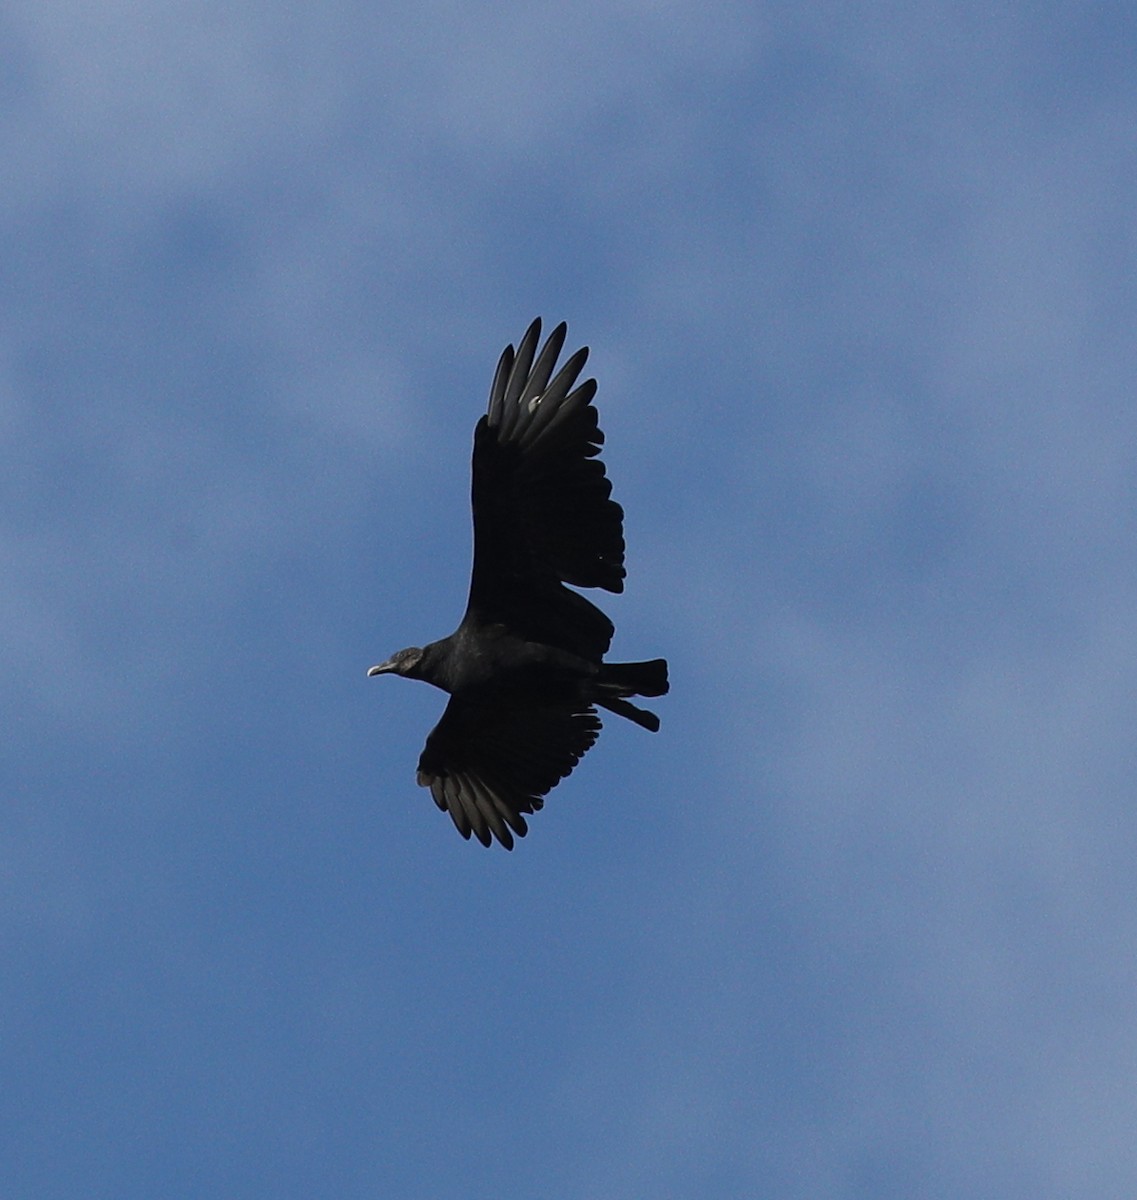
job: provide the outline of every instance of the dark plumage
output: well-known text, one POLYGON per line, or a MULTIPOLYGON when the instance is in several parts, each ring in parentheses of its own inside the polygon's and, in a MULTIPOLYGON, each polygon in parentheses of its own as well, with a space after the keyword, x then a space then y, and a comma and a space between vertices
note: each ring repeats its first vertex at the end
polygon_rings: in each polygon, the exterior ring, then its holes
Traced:
POLYGON ((597 705, 656 732, 659 717, 630 703, 629 696, 659 697, 668 691, 667 662, 604 663, 615 627, 597 607, 565 584, 621 593, 625 574, 621 507, 610 498, 611 486, 598 455, 603 438, 594 406, 595 379, 576 384, 589 352, 582 347, 553 375, 566 336, 566 324, 557 325, 538 355, 541 321, 533 321, 515 353, 512 344, 502 353, 491 389, 488 409, 475 428, 472 470, 474 561, 467 609, 458 630, 443 640, 399 652, 367 674, 393 673, 426 681, 451 694, 443 716, 428 738, 418 765, 418 784, 429 787, 438 807, 448 811, 462 837, 473 835, 487 847, 494 836, 507 850, 528 831, 524 815, 540 810, 545 794, 570 773, 600 733, 597 705))

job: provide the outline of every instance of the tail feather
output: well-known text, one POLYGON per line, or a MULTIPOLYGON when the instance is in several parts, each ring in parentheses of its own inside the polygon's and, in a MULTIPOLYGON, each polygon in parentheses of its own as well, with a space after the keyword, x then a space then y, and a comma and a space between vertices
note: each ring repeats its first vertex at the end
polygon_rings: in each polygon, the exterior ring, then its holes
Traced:
POLYGON ((658 731, 661 722, 655 714, 630 703, 627 696, 657 697, 666 694, 669 688, 666 659, 656 659, 642 662, 602 664, 596 683, 595 702, 610 711, 632 721, 653 732, 658 731))
POLYGON ((667 662, 663 658, 640 662, 602 664, 598 681, 600 689, 624 696, 638 695, 650 697, 663 696, 669 690, 667 662))

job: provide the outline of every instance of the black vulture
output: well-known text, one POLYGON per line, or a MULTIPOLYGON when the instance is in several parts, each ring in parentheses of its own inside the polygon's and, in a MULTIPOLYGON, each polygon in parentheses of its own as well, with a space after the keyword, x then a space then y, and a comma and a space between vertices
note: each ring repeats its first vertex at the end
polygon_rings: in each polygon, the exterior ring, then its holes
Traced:
POLYGON ((604 663, 615 628, 607 616, 571 586, 621 592, 625 583, 623 510, 611 497, 611 486, 598 455, 603 438, 594 404, 596 380, 577 381, 587 359, 588 347, 579 350, 553 375, 568 328, 561 322, 537 353, 542 321, 535 319, 515 350, 510 344, 501 355, 490 392, 488 411, 476 424, 472 457, 473 565, 467 609, 456 631, 442 640, 401 651, 368 671, 368 676, 392 673, 434 684, 451 695, 442 717, 427 739, 416 777, 467 840, 472 834, 487 847, 493 837, 508 850, 528 830, 524 815, 541 809, 544 796, 571 771, 596 740, 601 727, 597 705, 655 732, 660 726, 658 716, 629 702, 632 696, 658 697, 668 692, 667 661, 604 663))

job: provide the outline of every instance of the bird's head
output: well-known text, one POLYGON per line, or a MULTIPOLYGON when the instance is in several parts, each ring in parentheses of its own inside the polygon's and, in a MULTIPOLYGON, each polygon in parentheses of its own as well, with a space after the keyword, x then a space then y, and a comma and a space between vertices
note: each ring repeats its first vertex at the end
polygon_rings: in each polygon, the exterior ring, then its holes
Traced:
POLYGON ((424 653, 422 648, 416 647, 411 647, 399 651, 387 660, 369 669, 367 673, 368 677, 388 673, 392 673, 409 678, 420 678, 420 669, 424 653))

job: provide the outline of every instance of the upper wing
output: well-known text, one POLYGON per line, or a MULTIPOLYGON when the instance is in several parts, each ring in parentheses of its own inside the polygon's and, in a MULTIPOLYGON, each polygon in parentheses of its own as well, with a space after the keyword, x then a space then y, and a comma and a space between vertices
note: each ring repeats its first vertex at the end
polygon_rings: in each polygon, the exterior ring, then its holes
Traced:
POLYGON ((610 498, 611 485, 597 456, 604 440, 592 402, 597 384, 592 378, 574 387, 587 359, 587 347, 574 353, 554 377, 553 372, 566 335, 565 323, 558 325, 537 355, 541 320, 531 324, 515 354, 511 345, 502 353, 491 390, 488 411, 475 428, 473 459, 474 560, 468 614, 484 623, 500 622, 527 639, 553 644, 596 661, 608 650, 614 626, 600 610, 564 584, 621 592, 625 573, 621 507, 610 498))
POLYGON ((562 778, 568 775, 599 735, 601 724, 593 707, 543 706, 524 701, 499 699, 472 701, 452 696, 439 723, 429 735, 418 765, 418 784, 429 787, 438 807, 448 812, 464 839, 473 833, 483 845, 490 846, 491 834, 507 849, 528 830, 523 814, 536 812, 543 806, 543 796, 562 778))

